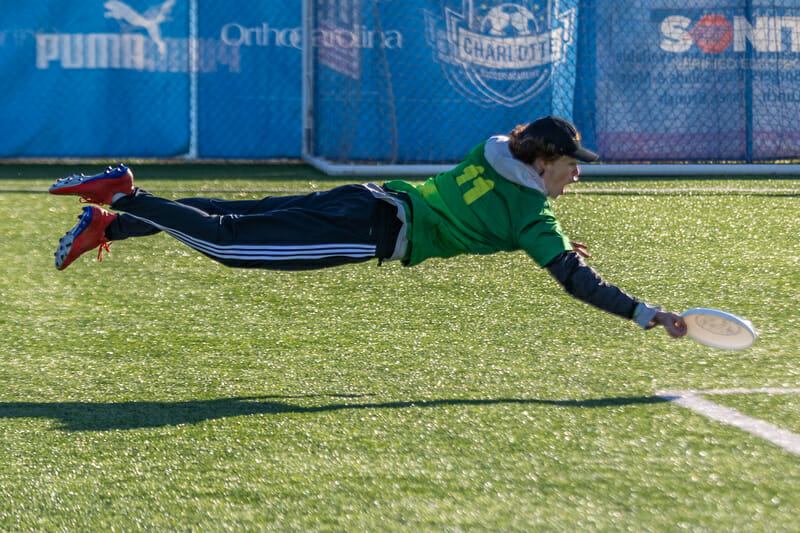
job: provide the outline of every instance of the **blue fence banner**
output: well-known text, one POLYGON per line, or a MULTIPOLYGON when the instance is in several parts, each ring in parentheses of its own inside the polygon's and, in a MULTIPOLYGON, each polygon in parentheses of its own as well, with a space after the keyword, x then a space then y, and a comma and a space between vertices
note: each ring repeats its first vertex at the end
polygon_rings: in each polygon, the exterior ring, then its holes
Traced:
POLYGON ((295 157, 299 154, 301 137, 300 0, 277 2, 265 0, 204 1, 194 23, 188 0, 95 0, 81 1, 43 0, 33 3, 18 3, 0 13, 0 119, 7 127, 0 143, 0 157, 169 157, 189 155, 194 143, 197 157, 256 158, 295 157), (195 35, 189 39, 195 23, 195 35))
POLYGON ((302 103, 301 68, 302 63, 301 0, 217 0, 212 2, 200 1, 199 29, 200 43, 205 43, 206 50, 199 53, 198 149, 201 157, 260 159, 300 157, 302 121, 301 107, 302 103))
POLYGON ((19 3, 0 14, 3 42, 0 52, 1 89, 0 113, 7 132, 13 123, 13 133, 3 134, 0 155, 33 157, 56 156, 84 157, 111 154, 139 156, 180 154, 187 151, 189 120, 187 67, 188 63, 187 31, 188 11, 185 3, 165 2, 151 18, 140 15, 143 5, 115 2, 45 2, 19 3), (170 22, 156 23, 168 15, 170 22))
POLYGON ((410 0, 405 2, 375 2, 363 0, 351 3, 350 11, 320 10, 314 26, 321 29, 315 40, 315 155, 335 160, 372 160, 409 163, 459 160, 471 146, 483 140, 490 133, 506 133, 516 125, 553 112, 571 119, 576 70, 576 1, 530 0, 513 3, 491 2, 410 0), (330 35, 357 35, 351 48, 343 47, 330 35))
POLYGON ((588 27, 579 65, 585 95, 576 97, 576 119, 604 159, 621 161, 696 160, 755 161, 797 157, 799 150, 800 116, 796 111, 800 96, 800 8, 795 1, 761 3, 736 0, 651 1, 615 0, 615 9, 606 9, 606 3, 598 1, 583 17, 588 27))
POLYGON ((798 158, 800 145, 800 4, 794 0, 309 0, 313 21, 309 36, 303 33, 302 0, 41 0, 7 6, 0 14, 0 158, 121 158, 273 159, 301 157, 305 138, 315 156, 342 162, 436 163, 456 161, 481 140, 543 115, 555 114, 576 122, 585 142, 608 162, 653 161, 770 161, 798 158), (311 79, 312 129, 303 132, 302 79, 311 79), (303 46, 311 46, 312 72, 303 74, 303 46))

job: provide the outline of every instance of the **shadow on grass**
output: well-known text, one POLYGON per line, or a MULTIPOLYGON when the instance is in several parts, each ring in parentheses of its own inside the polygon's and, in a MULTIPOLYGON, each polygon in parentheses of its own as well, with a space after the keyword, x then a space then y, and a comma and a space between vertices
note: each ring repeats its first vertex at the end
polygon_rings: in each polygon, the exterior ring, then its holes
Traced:
MULTIPOLYGON (((175 402, 152 402, 142 401, 111 403, 73 402, 40 403, 36 402, 0 402, 0 419, 15 418, 38 418, 58 420, 61 424, 60 429, 70 431, 94 431, 125 430, 194 424, 209 420, 254 415, 311 414, 345 410, 431 408, 446 406, 537 405, 577 408, 601 408, 662 403, 669 400, 655 396, 606 398, 581 400, 554 400, 505 398, 495 399, 447 399, 366 403, 334 403, 312 406, 295 405, 283 401, 294 397, 261 396, 175 402)), ((327 398, 359 398, 357 395, 331 395, 327 398)))

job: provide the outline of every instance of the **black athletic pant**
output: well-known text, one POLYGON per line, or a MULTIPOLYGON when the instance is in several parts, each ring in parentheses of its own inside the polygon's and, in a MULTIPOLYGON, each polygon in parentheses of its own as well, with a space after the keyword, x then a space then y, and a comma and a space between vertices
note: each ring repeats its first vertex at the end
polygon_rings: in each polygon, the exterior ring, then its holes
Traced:
POLYGON ((106 237, 112 241, 164 232, 213 259, 230 267, 288 270, 307 270, 365 261, 374 258, 387 258, 392 255, 401 226, 396 207, 387 201, 376 198, 365 186, 347 185, 326 191, 299 196, 269 197, 259 200, 232 201, 208 198, 190 198, 173 201, 153 196, 140 188, 113 203, 112 209, 123 212, 107 228, 106 237))

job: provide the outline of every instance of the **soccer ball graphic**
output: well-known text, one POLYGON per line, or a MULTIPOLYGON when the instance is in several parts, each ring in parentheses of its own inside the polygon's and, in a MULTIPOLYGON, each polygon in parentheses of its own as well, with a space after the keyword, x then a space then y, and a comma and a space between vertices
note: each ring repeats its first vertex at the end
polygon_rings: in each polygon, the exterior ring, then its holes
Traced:
POLYGON ((535 20, 533 14, 523 6, 508 3, 496 6, 489 10, 484 18, 482 26, 482 30, 490 35, 497 36, 521 36, 530 35, 535 27, 535 20))

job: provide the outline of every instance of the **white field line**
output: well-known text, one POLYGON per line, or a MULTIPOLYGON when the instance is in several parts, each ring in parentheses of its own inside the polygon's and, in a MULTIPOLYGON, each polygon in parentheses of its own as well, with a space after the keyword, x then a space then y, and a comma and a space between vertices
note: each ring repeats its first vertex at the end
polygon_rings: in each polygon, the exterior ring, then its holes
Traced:
POLYGON ((750 394, 755 393, 778 394, 800 394, 800 389, 768 388, 762 388, 750 389, 739 388, 735 389, 659 391, 655 395, 669 400, 682 407, 688 408, 700 414, 712 419, 738 428, 770 442, 795 455, 800 455, 800 435, 784 429, 759 419, 742 414, 734 409, 717 404, 700 396, 704 394, 720 395, 727 394, 750 394))

